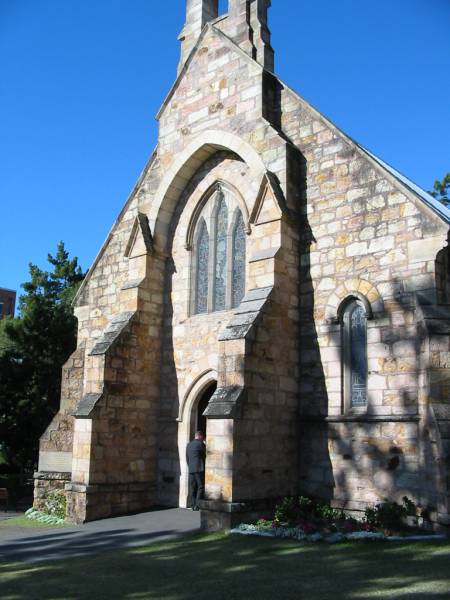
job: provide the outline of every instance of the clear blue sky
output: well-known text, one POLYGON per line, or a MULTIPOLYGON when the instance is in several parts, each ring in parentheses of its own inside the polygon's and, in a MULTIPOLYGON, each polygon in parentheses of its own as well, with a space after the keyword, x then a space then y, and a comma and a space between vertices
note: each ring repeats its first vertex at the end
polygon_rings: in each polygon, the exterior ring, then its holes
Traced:
MULTIPOLYGON (((154 117, 175 76, 179 50, 177 38, 184 21, 185 0, 0 0, 0 287, 18 288, 27 279, 29 260, 45 268, 47 252, 55 250, 57 242, 63 239, 72 255, 78 256, 84 269, 89 267, 157 141, 157 125, 154 117)), ((270 19, 278 75, 354 138, 427 189, 450 169, 450 0, 273 0, 270 19)))

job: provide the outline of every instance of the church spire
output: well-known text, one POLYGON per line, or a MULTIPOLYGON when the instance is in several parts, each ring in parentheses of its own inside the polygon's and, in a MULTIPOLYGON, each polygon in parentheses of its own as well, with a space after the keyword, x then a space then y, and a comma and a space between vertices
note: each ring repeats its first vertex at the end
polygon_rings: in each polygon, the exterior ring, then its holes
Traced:
MULTIPOLYGON (((270 41, 270 32, 268 26, 268 10, 271 5, 271 0, 228 0, 228 13, 215 25, 221 30, 254 59, 269 71, 274 71, 274 53, 270 41)), ((181 57, 179 65, 179 71, 182 69, 191 51, 197 42, 204 27, 207 23, 218 18, 218 0, 187 0, 187 11, 186 22, 182 32, 179 37, 181 41, 181 57)))

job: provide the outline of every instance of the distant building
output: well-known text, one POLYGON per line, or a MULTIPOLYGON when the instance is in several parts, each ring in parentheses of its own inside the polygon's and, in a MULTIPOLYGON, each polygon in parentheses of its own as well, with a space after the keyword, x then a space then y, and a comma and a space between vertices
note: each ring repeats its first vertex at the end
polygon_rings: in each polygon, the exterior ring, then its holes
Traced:
POLYGON ((4 288, 0 288, 0 320, 7 316, 14 316, 15 309, 16 295, 16 291, 4 288))

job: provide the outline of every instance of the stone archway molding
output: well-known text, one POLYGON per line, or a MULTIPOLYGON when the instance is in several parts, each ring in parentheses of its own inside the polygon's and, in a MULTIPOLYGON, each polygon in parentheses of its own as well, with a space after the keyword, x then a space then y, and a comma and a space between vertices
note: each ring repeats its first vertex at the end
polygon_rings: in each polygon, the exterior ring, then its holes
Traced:
POLYGON ((167 170, 153 200, 149 216, 150 225, 156 243, 160 248, 164 247, 173 213, 177 202, 182 192, 195 173, 206 160, 219 151, 231 151, 240 157, 248 166, 259 189, 263 177, 266 172, 266 167, 260 155, 251 144, 234 134, 219 130, 207 130, 195 138, 175 159, 173 163, 167 170))
POLYGON ((217 383, 218 374, 216 370, 211 368, 208 368, 195 378, 188 387, 180 405, 177 421, 181 423, 189 421, 192 410, 196 401, 206 388, 213 383, 217 383))
POLYGON ((365 306, 369 319, 384 312, 384 305, 383 300, 379 292, 375 286, 367 280, 359 279, 351 279, 338 286, 328 299, 325 311, 325 321, 328 323, 335 323, 339 321, 341 314, 341 308, 346 299, 352 297, 360 299, 365 306))

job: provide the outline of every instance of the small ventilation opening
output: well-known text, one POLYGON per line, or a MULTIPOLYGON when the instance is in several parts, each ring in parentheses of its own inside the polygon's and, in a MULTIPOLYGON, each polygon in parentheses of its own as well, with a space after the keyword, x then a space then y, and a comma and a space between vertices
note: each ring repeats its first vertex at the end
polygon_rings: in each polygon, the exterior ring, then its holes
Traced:
POLYGON ((227 13, 228 13, 229 7, 229 0, 219 0, 219 4, 218 11, 219 16, 221 16, 227 13))

